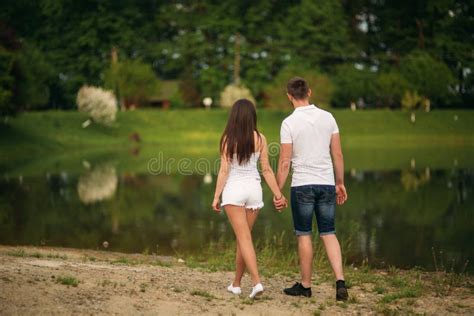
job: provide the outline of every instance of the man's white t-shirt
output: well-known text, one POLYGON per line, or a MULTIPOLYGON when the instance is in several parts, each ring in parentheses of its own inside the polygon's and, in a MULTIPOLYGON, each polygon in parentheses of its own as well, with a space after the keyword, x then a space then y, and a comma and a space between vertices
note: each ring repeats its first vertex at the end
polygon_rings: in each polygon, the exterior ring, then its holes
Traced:
POLYGON ((285 119, 282 123, 280 135, 282 144, 288 143, 292 143, 292 163, 293 173, 291 187, 313 184, 311 185, 335 185, 333 166, 330 151, 331 138, 333 134, 339 133, 338 126, 332 114, 313 105, 308 105, 296 108, 292 114, 285 119))

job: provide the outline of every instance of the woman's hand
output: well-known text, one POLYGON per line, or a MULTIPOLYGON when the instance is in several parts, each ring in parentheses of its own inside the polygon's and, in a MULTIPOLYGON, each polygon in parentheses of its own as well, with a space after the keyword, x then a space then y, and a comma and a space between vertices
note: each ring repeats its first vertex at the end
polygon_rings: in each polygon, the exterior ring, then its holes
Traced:
POLYGON ((288 206, 288 202, 286 198, 285 198, 283 194, 279 195, 281 196, 274 196, 273 198, 273 202, 275 207, 278 212, 280 212, 285 208, 288 206))
POLYGON ((218 213, 222 212, 221 211, 219 200, 218 196, 217 198, 216 196, 213 200, 212 205, 213 210, 218 213))

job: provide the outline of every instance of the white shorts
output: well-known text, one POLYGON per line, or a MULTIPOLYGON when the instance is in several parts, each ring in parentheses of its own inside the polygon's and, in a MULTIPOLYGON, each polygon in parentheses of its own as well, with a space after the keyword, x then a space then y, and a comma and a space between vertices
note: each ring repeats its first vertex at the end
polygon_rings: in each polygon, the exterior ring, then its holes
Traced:
POLYGON ((226 183, 222 195, 222 201, 221 206, 229 205, 242 206, 248 209, 256 210, 261 209, 264 205, 262 197, 262 189, 260 181, 252 180, 245 180, 241 181, 234 181, 226 183))

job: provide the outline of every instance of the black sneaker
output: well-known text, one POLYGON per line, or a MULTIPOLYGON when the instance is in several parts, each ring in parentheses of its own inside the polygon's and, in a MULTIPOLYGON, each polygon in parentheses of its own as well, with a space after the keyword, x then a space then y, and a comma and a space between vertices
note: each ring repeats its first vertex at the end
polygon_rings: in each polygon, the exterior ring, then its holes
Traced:
POLYGON ((339 301, 347 301, 348 299, 348 293, 347 289, 345 285, 345 281, 343 280, 339 280, 337 281, 336 282, 336 300, 339 301))
POLYGON ((286 288, 283 290, 286 295, 296 296, 300 296, 311 297, 312 294, 311 287, 307 288, 304 287, 301 283, 297 282, 290 288, 286 288))

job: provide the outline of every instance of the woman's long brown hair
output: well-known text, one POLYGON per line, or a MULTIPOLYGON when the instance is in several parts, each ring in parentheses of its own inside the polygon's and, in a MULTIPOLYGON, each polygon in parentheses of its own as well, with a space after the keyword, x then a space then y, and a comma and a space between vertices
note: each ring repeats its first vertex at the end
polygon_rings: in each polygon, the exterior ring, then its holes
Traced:
POLYGON ((257 128, 257 119, 255 107, 253 103, 246 99, 239 99, 234 103, 230 112, 227 124, 220 141, 220 152, 225 155, 228 159, 233 159, 235 153, 239 164, 242 164, 248 162, 251 156, 256 150, 254 135, 255 131, 260 140, 260 134, 257 128))

